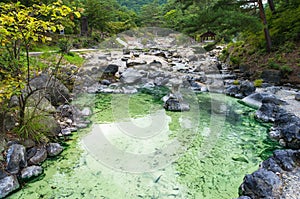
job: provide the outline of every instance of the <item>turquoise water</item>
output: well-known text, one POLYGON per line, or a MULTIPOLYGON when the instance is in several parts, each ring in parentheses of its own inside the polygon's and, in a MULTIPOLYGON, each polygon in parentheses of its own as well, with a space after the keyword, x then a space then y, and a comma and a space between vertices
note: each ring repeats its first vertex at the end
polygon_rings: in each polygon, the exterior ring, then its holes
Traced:
POLYGON ((24 188, 8 198, 73 198, 137 199, 144 198, 150 199, 157 198, 194 198, 198 199, 233 198, 238 196, 238 188, 246 174, 251 173, 257 169, 260 162, 268 157, 277 145, 267 139, 267 132, 268 127, 256 122, 253 117, 254 109, 239 104, 235 99, 221 95, 203 94, 187 97, 193 109, 189 112, 165 112, 160 101, 151 95, 142 93, 131 95, 116 95, 102 94, 86 97, 78 101, 83 107, 88 105, 93 107, 93 125, 87 129, 79 131, 72 136, 72 140, 66 142, 65 149, 61 155, 56 158, 43 163, 44 175, 32 182, 24 183, 24 188), (105 147, 107 143, 115 149, 105 147), (130 129, 134 123, 135 129, 130 129), (104 138, 107 142, 103 142, 104 138))

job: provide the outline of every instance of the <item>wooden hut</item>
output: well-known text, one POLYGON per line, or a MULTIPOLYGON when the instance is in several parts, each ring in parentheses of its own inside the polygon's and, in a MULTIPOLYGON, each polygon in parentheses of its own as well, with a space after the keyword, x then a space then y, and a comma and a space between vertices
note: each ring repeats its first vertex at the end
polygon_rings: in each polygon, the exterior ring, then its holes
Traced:
POLYGON ((201 42, 208 42, 216 40, 215 39, 216 34, 214 32, 208 31, 204 33, 200 36, 201 42))

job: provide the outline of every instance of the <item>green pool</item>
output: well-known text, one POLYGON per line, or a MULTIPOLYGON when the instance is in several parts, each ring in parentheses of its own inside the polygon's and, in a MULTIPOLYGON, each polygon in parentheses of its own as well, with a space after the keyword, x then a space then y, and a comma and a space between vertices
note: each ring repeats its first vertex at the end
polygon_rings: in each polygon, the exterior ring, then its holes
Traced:
POLYGON ((66 142, 64 151, 58 158, 43 162, 44 175, 35 180, 25 184, 23 189, 13 194, 9 198, 16 198, 29 199, 38 198, 107 199, 142 199, 168 198, 199 199, 234 198, 238 196, 238 188, 246 174, 251 173, 257 169, 260 162, 268 157, 277 146, 267 138, 267 126, 254 121, 253 114, 255 110, 240 104, 235 99, 221 95, 207 93, 190 96, 191 112, 167 112, 163 109, 161 101, 156 97, 148 93, 141 93, 131 95, 120 95, 103 94, 85 97, 77 102, 83 107, 88 106, 93 107, 92 125, 87 129, 82 130, 74 134, 71 140, 66 142))

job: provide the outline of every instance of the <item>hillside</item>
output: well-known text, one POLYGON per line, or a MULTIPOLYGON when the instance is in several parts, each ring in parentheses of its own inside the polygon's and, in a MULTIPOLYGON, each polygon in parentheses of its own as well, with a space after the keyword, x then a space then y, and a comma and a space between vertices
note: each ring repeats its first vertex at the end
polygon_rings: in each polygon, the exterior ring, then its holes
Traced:
MULTIPOLYGON (((117 2, 121 5, 126 7, 131 10, 133 10, 137 12, 140 11, 141 7, 154 1, 152 0, 117 0, 117 2)), ((158 0, 158 3, 160 4, 164 4, 168 1, 166 0, 158 0)))

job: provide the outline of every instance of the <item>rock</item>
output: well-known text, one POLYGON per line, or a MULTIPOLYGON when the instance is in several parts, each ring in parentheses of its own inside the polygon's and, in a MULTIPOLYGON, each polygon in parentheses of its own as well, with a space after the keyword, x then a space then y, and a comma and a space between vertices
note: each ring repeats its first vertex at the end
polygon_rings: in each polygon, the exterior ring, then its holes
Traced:
POLYGON ((111 83, 109 80, 105 79, 101 81, 101 84, 104 85, 109 86, 111 83))
POLYGON ((273 156, 262 162, 259 170, 251 174, 246 176, 243 183, 240 187, 241 195, 247 196, 251 198, 271 198, 269 199, 278 198, 298 198, 299 194, 299 190, 290 189, 291 184, 294 188, 299 186, 299 174, 300 150, 288 150, 276 150, 273 152, 273 156))
POLYGON ((247 196, 242 196, 236 199, 253 199, 247 196))
POLYGON ((37 147, 35 154, 28 160, 28 164, 33 165, 38 165, 45 161, 47 157, 47 149, 46 151, 45 147, 39 147, 38 149, 37 147))
POLYGON ((2 179, 6 177, 7 176, 9 175, 4 171, 4 170, 0 168, 0 179, 2 179))
POLYGON ((295 100, 300 101, 300 94, 299 93, 295 95, 295 100))
POLYGON ((158 61, 154 60, 152 61, 154 62, 149 63, 150 67, 153 66, 158 68, 162 67, 162 63, 158 61))
POLYGON ((277 85, 280 84, 281 80, 281 72, 278 70, 264 70, 261 75, 261 78, 265 81, 263 82, 273 83, 277 85))
POLYGON ((129 67, 135 66, 138 65, 142 65, 147 64, 147 62, 143 60, 133 60, 129 59, 131 60, 127 60, 126 66, 129 67))
POLYGON ((71 130, 68 128, 63 128, 65 129, 61 129, 61 135, 63 136, 67 136, 72 134, 71 130))
POLYGON ((265 98, 269 97, 271 98, 275 98, 277 97, 273 95, 268 93, 252 93, 252 94, 242 99, 240 102, 248 106, 252 107, 256 109, 260 108, 262 104, 262 100, 265 98))
POLYGON ((280 144, 288 148, 296 149, 300 149, 300 118, 296 116, 293 114, 285 112, 284 112, 277 114, 277 117, 273 127, 272 127, 270 133, 269 131, 269 136, 273 139, 279 141, 280 144))
POLYGON ((255 92, 256 88, 252 82, 248 81, 242 81, 240 84, 240 92, 241 92, 243 96, 247 96, 255 92))
POLYGON ((16 176, 8 176, 6 177, 1 179, 0 182, 0 198, 3 198, 10 194, 12 192, 18 189, 19 189, 20 186, 16 176))
POLYGON ((20 143, 24 146, 25 146, 26 149, 34 147, 36 145, 34 141, 31 139, 27 139, 23 141, 20 143))
POLYGON ((81 111, 81 115, 87 117, 85 116, 90 116, 92 113, 91 109, 87 107, 83 108, 83 110, 81 111))
POLYGON ((280 100, 271 96, 269 97, 267 97, 263 98, 261 107, 257 110, 255 114, 256 118, 265 122, 275 122, 275 121, 278 117, 278 115, 286 112, 286 111, 278 106, 279 105, 283 103, 284 102, 280 100))
POLYGON ((139 71, 132 68, 127 69, 125 72, 122 73, 120 80, 125 84, 135 84, 139 82, 144 75, 139 71))
POLYGON ((238 95, 239 93, 239 86, 237 85, 229 85, 231 86, 227 86, 225 91, 226 95, 228 95, 234 97, 238 95))
POLYGON ((46 148, 49 156, 51 156, 49 157, 55 156, 59 154, 63 151, 63 148, 60 144, 56 143, 49 143, 46 148))
POLYGON ((165 100, 164 107, 165 109, 169 111, 189 111, 190 109, 190 107, 188 103, 184 102, 181 96, 177 95, 174 95, 172 94, 164 98, 164 102, 165 100))
POLYGON ((110 64, 103 70, 103 74, 105 75, 109 75, 113 76, 118 72, 119 68, 119 66, 115 64, 110 64))
POLYGON ((240 188, 242 194, 251 198, 267 198, 265 199, 279 198, 280 190, 282 186, 282 182, 280 180, 279 176, 272 172, 264 169, 260 169, 251 174, 245 176, 244 180, 240 188))
POLYGON ((36 177, 43 173, 43 168, 40 166, 31 166, 24 168, 21 172, 21 178, 25 180, 28 180, 32 178, 32 177, 36 177))
POLYGON ((7 165, 6 169, 9 173, 13 174, 17 174, 19 172, 20 168, 23 168, 27 166, 26 156, 26 150, 24 146, 19 144, 13 144, 8 148, 6 161, 7 163, 7 165))
POLYGON ((50 102, 53 106, 58 106, 67 102, 70 97, 70 95, 69 91, 66 86, 62 84, 59 80, 53 77, 50 78, 50 76, 46 74, 41 74, 41 75, 34 78, 30 81, 30 85, 33 90, 37 89, 38 90, 45 90, 46 92, 46 97, 50 102))
POLYGON ((169 78, 160 77, 156 77, 154 80, 154 84, 157 86, 162 86, 166 85, 169 81, 169 78))
POLYGON ((74 107, 72 107, 72 106, 68 104, 66 104, 59 106, 57 109, 57 110, 62 118, 64 117, 68 118, 73 119, 73 117, 75 110, 74 112, 74 107))

